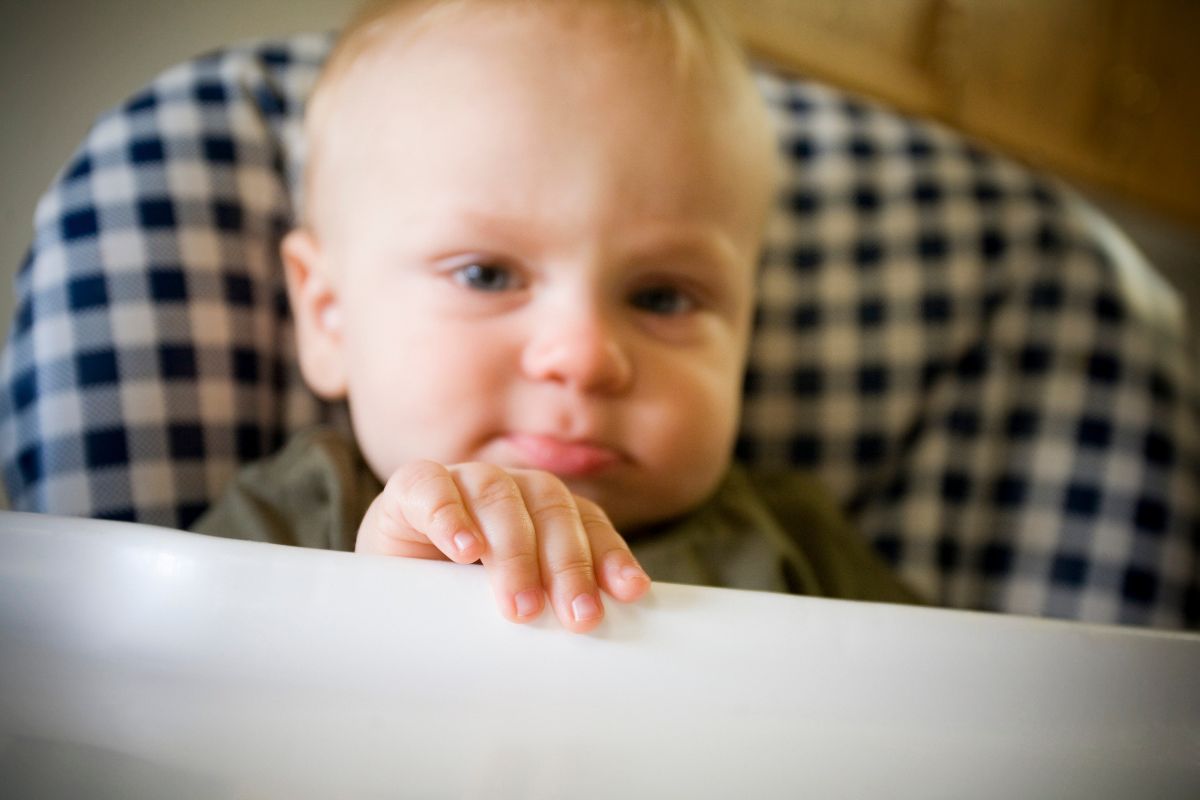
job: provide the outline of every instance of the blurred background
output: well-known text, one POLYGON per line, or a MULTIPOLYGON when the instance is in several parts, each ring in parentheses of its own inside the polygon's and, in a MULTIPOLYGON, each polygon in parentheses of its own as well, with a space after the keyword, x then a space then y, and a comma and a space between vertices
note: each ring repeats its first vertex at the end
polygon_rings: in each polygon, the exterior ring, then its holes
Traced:
MULTIPOLYGON (((1200 306, 1200 132, 1200 2, 1191 0, 723 0, 751 49, 799 72, 884 101, 900 110, 936 119, 968 133, 1004 153, 1066 179, 1111 215, 1184 297, 1193 321, 1200 306)), ((1200 337, 1192 324, 1192 341, 1200 346, 1200 337)))
POLYGON ((202 3, 164 2, 160 0, 39 0, 35 2, 4 2, 0 35, 0 108, 4 108, 0 136, 0 283, 0 336, 6 336, 12 310, 12 280, 32 236, 35 203, 81 141, 96 116, 123 100, 165 68, 206 51, 244 38, 336 29, 358 4, 357 0, 208 0, 202 3))
MULTIPOLYGON (((881 100, 904 111, 941 120, 1014 157, 1067 179, 1109 212, 1184 296, 1193 320, 1200 303, 1200 94, 1199 1, 1173 0, 723 0, 736 24, 755 53, 793 70, 881 100)), ((337 28, 358 4, 355 0, 217 0, 194 4, 143 0, 6 2, 0 39, 0 175, 0 330, 6 335, 12 310, 12 280, 30 239, 35 202, 84 135, 95 116, 126 97, 167 66, 239 39, 337 28)))

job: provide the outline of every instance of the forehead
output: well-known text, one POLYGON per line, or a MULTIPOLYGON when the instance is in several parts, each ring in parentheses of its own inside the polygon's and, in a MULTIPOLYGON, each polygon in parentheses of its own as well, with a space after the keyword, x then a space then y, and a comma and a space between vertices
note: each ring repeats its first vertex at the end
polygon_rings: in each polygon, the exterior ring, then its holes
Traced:
MULTIPOLYGON (((360 117, 388 112, 418 125, 418 114, 451 100, 449 93, 470 93, 482 101, 507 77, 508 89, 525 88, 526 99, 539 96, 547 104, 579 112, 584 101, 600 102, 655 93, 675 107, 686 103, 728 114, 744 102, 749 84, 735 45, 704 15, 684 13, 692 5, 644 0, 448 0, 433 3, 401 2, 393 4, 394 11, 367 25, 353 27, 334 52, 309 107, 309 137, 318 141, 330 134, 369 133, 360 117)), ((694 123, 705 124, 698 114, 694 123)))
POLYGON ((377 190, 459 183, 489 187, 493 204, 497 190, 508 194, 524 209, 543 181, 565 182, 575 169, 582 184, 598 172, 596 161, 607 161, 605 181, 613 191, 626 190, 627 205, 666 203, 682 214, 694 186, 705 185, 729 196, 743 194, 734 183, 760 184, 772 144, 763 136, 764 116, 745 76, 716 59, 681 62, 683 44, 662 19, 650 26, 642 16, 618 15, 611 4, 565 2, 552 11, 544 4, 483 3, 440 7, 440 13, 383 28, 330 88, 325 120, 313 153, 323 174, 318 197, 333 189, 360 192, 374 185, 377 190))
MULTIPOLYGON (((562 92, 572 86, 596 85, 615 73, 651 79, 648 85, 715 104, 733 100, 745 92, 745 72, 734 45, 713 26, 671 11, 671 2, 570 0, 453 0, 431 4, 419 13, 407 4, 399 4, 407 13, 396 13, 354 31, 337 47, 317 92, 316 106, 361 106, 363 85, 379 101, 380 78, 397 90, 408 83, 450 79, 481 64, 500 73, 521 74, 528 88, 562 92)), ((327 121, 335 125, 340 114, 334 114, 327 121)))
POLYGON ((537 38, 525 41, 531 54, 559 40, 585 38, 602 41, 604 46, 669 56, 682 72, 718 68, 710 77, 741 65, 740 50, 720 17, 712 12, 716 9, 693 0, 393 0, 389 3, 377 3, 375 11, 360 18, 344 32, 326 65, 321 83, 333 83, 380 51, 412 48, 424 38, 449 32, 450 38, 462 41, 470 37, 471 31, 512 29, 524 26, 537 38))

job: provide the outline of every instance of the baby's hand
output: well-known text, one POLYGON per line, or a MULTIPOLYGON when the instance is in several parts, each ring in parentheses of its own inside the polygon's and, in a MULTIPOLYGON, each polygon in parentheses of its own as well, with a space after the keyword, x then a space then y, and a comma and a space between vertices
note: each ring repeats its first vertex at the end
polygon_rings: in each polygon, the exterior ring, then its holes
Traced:
POLYGON ((574 494, 556 476, 542 471, 506 469, 480 462, 446 466, 430 461, 416 461, 397 469, 367 511, 357 535, 356 552, 450 560, 460 563, 482 562, 489 574, 500 611, 510 620, 523 623, 539 616, 547 593, 561 622, 572 631, 584 632, 596 627, 604 614, 598 586, 617 599, 630 603, 645 594, 651 581, 598 505, 574 494))

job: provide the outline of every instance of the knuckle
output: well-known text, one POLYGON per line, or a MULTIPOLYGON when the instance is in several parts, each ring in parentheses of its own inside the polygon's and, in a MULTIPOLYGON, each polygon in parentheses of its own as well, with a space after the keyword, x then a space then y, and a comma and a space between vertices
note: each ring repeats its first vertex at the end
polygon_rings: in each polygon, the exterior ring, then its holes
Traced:
POLYGON ((392 474, 387 483, 387 491, 405 497, 417 494, 431 485, 449 478, 445 467, 435 462, 427 460, 416 460, 405 464, 400 467, 392 474))
POLYGON ((599 527, 614 529, 611 521, 607 514, 595 503, 585 499, 576 497, 576 502, 580 519, 587 531, 599 527))
POLYGON ((378 512, 376 519, 376 527, 386 538, 397 538, 405 528, 404 518, 399 499, 395 494, 385 493, 380 499, 377 506, 378 512))
POLYGON ((509 550, 500 550, 494 554, 490 566, 504 572, 527 572, 537 575, 537 557, 533 550, 525 547, 519 547, 509 550))
POLYGON ((579 520, 580 510, 575 497, 563 482, 556 476, 550 473, 539 471, 530 471, 521 475, 522 486, 529 508, 531 516, 537 524, 565 519, 572 521, 579 520))
POLYGON ((581 555, 561 558, 551 565, 551 571, 557 580, 572 583, 591 583, 594 579, 594 568, 590 559, 585 556, 581 555))
POLYGON ((409 522, 427 527, 434 531, 448 531, 461 525, 463 513, 461 500, 448 470, 440 464, 425 459, 406 463, 394 472, 385 488, 386 502, 381 505, 381 518, 387 519, 389 525, 395 525, 397 530, 402 530, 409 522))
POLYGON ((499 468, 482 465, 471 477, 471 494, 475 505, 480 508, 486 509, 494 506, 519 503, 521 495, 519 488, 510 476, 499 468))
POLYGON ((438 496, 425 511, 428 523, 435 531, 450 533, 462 526, 464 510, 457 496, 438 496))
POLYGON ((560 478, 551 473, 538 470, 529 470, 520 472, 522 481, 530 494, 539 497, 548 497, 557 495, 570 496, 570 492, 560 478))
POLYGON ((631 561, 632 557, 628 549, 621 547, 614 546, 594 555, 597 563, 604 564, 615 559, 618 563, 631 561))
POLYGON ((579 518, 578 509, 570 497, 557 497, 543 498, 536 502, 530 510, 530 514, 536 526, 540 526, 559 521, 573 522, 579 518))

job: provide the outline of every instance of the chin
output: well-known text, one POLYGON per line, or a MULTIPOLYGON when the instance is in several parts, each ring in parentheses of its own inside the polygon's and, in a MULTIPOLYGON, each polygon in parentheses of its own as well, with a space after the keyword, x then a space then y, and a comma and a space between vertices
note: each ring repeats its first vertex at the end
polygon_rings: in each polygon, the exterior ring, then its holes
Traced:
POLYGON ((703 473, 673 471, 680 479, 672 480, 655 480, 643 471, 627 472, 621 475, 611 475, 608 481, 601 475, 590 478, 562 479, 572 492, 595 502, 604 510, 619 532, 632 532, 684 516, 704 504, 716 491, 729 466, 727 459, 718 470, 703 473))
POLYGON ((704 498, 695 499, 675 497, 664 500, 661 494, 652 492, 647 493, 644 488, 638 491, 600 492, 590 492, 583 488, 577 490, 572 486, 572 491, 597 503, 606 512, 618 532, 634 532, 683 515, 700 505, 704 498))

